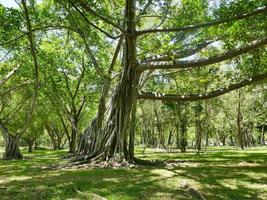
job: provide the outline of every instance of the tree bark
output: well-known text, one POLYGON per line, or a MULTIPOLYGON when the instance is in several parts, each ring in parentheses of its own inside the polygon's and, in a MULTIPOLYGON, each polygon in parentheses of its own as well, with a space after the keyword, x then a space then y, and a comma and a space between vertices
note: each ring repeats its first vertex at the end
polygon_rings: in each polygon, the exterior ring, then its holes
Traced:
POLYGON ((69 143, 69 153, 75 154, 76 152, 76 146, 77 140, 76 142, 77 138, 77 124, 74 122, 76 124, 72 125, 71 131, 71 135, 69 143))
POLYGON ((32 153, 33 150, 34 140, 29 140, 27 141, 28 145, 28 152, 31 153, 32 153))
POLYGON ((263 123, 262 127, 261 136, 261 144, 264 145, 265 145, 265 129, 264 131, 265 126, 263 123))
POLYGON ((197 154, 199 154, 201 149, 202 137, 201 117, 200 115, 201 113, 202 108, 201 103, 202 102, 197 102, 197 104, 195 108, 195 127, 196 139, 196 143, 195 147, 197 150, 197 154))
POLYGON ((3 159, 22 159, 22 154, 20 153, 19 144, 19 137, 18 135, 14 136, 10 134, 7 128, 4 124, 0 118, 0 129, 2 132, 4 138, 5 146, 5 151, 3 155, 3 159))
POLYGON ((177 103, 176 108, 178 115, 178 119, 179 121, 177 125, 177 133, 177 147, 180 148, 181 152, 186 152, 187 140, 187 127, 188 123, 187 114, 187 105, 185 104, 181 104, 177 103))
POLYGON ((20 153, 19 144, 19 138, 18 136, 14 136, 9 134, 5 139, 5 151, 3 157, 3 159, 8 159, 6 160, 13 159, 22 159, 22 154, 20 153))

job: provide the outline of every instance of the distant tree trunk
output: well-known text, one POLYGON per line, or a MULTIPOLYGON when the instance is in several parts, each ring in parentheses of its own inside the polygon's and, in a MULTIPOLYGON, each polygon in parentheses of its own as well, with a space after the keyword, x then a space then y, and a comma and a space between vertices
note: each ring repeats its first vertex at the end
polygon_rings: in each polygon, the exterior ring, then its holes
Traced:
POLYGON ((262 125, 261 138, 261 144, 264 145, 265 145, 265 129, 264 131, 265 125, 262 125))
MULTIPOLYGON (((203 122, 204 126, 204 129, 202 130, 204 131, 203 135, 204 133, 203 137, 205 137, 205 147, 209 146, 209 142, 210 126, 210 115, 211 115, 210 113, 209 100, 205 100, 204 103, 205 103, 204 106, 205 104, 204 111, 205 109, 204 113, 205 112, 204 124, 203 122)), ((209 85, 205 85, 205 92, 207 92, 208 86, 209 85)))
POLYGON ((159 115, 156 108, 154 108, 154 112, 156 117, 156 125, 158 132, 158 140, 157 147, 159 148, 164 147, 162 148, 166 149, 165 145, 165 141, 164 132, 162 128, 162 122, 159 117, 159 115))
POLYGON ((207 130, 205 137, 206 135, 205 140, 205 146, 209 146, 209 134, 207 130))
POLYGON ((224 133, 222 133, 221 141, 223 146, 227 145, 226 144, 226 137, 224 133))
POLYGON ((242 127, 242 121, 241 106, 241 92, 242 91, 238 90, 238 98, 237 113, 237 126, 238 134, 239 144, 242 150, 244 150, 244 139, 242 127))
POLYGON ((37 150, 38 148, 38 144, 39 146, 37 139, 35 139, 34 144, 34 149, 37 150))
POLYGON ((28 145, 28 151, 30 154, 33 150, 34 140, 29 140, 27 141, 28 145))
POLYGON ((197 102, 197 105, 195 107, 195 126, 196 142, 195 147, 197 150, 197 154, 199 154, 201 149, 202 137, 202 133, 201 120, 201 116, 200 116, 202 109, 201 102, 197 102))
POLYGON ((50 138, 52 145, 52 146, 54 150, 58 150, 62 148, 62 138, 64 134, 65 133, 61 130, 59 130, 59 128, 55 125, 51 123, 49 123, 45 125, 45 127, 50 138))
POLYGON ((181 152, 186 152, 187 140, 187 127, 188 123, 187 114, 187 106, 186 104, 182 104, 178 103, 176 106, 176 111, 178 115, 178 121, 177 126, 179 135, 177 135, 177 141, 175 142, 178 142, 177 145, 180 148, 181 152))
POLYGON ((179 137, 180 139, 179 135, 180 137, 179 124, 176 124, 176 148, 179 149, 180 147, 180 140, 179 137))
POLYGON ((171 129, 169 132, 168 142, 168 146, 170 146, 172 143, 172 139, 173 131, 171 129))
POLYGON ((234 146, 235 144, 235 142, 234 142, 232 134, 231 134, 229 138, 230 140, 230 146, 234 146))

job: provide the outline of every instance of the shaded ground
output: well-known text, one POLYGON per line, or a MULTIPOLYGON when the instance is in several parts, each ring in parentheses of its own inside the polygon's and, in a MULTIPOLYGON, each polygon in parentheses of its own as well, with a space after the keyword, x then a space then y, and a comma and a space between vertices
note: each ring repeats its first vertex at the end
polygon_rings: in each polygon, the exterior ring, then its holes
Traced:
POLYGON ((234 199, 250 200, 267 199, 267 147, 252 148, 242 151, 235 148, 217 148, 211 147, 204 153, 197 157, 194 152, 184 153, 173 152, 169 153, 155 149, 146 149, 144 153, 142 148, 137 148, 137 157, 145 159, 165 159, 172 160, 168 166, 160 167, 152 167, 144 166, 133 169, 87 169, 65 170, 53 170, 46 167, 63 162, 60 157, 65 151, 49 151, 47 150, 37 151, 31 154, 23 153, 28 159, 20 161, 0 161, 0 200, 25 199, 90 199, 92 193, 100 195, 108 199, 128 200, 133 199, 191 199, 180 185, 186 183, 202 192, 207 199, 221 200, 234 199))

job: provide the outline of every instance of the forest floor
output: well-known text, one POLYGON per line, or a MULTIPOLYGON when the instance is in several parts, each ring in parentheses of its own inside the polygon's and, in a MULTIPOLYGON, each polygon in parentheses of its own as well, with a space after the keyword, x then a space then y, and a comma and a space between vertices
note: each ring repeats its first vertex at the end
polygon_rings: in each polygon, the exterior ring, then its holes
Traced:
POLYGON ((267 199, 267 147, 250 148, 243 151, 232 147, 210 147, 204 152, 197 156, 192 150, 186 153, 171 152, 155 149, 144 148, 138 147, 136 151, 137 158, 149 159, 170 160, 168 165, 164 166, 140 166, 129 169, 125 168, 113 169, 109 168, 97 169, 54 169, 49 166, 66 162, 59 157, 67 152, 63 151, 39 150, 29 154, 23 149, 23 153, 26 159, 19 161, 0 161, 0 200, 18 200, 27 199, 31 200, 40 199, 92 199, 92 194, 98 194, 110 200, 155 199, 161 200, 178 199, 193 199, 186 192, 183 186, 186 184, 202 193, 206 199, 226 200, 267 199))

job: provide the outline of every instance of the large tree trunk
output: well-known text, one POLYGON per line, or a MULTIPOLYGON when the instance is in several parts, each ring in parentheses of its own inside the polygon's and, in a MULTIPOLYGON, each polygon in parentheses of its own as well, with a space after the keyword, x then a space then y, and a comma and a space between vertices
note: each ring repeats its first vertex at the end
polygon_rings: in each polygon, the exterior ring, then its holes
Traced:
POLYGON ((110 105, 110 109, 106 121, 104 118, 106 110, 105 107, 105 101, 109 88, 106 84, 103 89, 103 93, 101 98, 97 117, 92 122, 85 132, 80 141, 78 151, 79 156, 83 159, 93 159, 108 160, 112 158, 116 159, 119 158, 119 160, 124 159, 129 161, 133 160, 133 156, 134 132, 133 128, 135 123, 131 124, 134 117, 135 107, 137 99, 137 89, 139 78, 139 76, 136 71, 137 62, 136 57, 135 15, 136 11, 136 0, 128 0, 126 4, 127 32, 126 37, 124 57, 124 68, 119 82, 113 94, 110 105), (130 129, 132 129, 130 138, 129 136, 130 129))
POLYGON ((69 153, 75 154, 76 152, 76 145, 77 141, 76 143, 77 137, 77 129, 73 127, 72 127, 71 131, 71 135, 69 143, 69 153))
POLYGON ((18 136, 14 136, 9 134, 5 139, 5 151, 3 157, 3 159, 22 159, 22 154, 20 153, 19 144, 19 138, 18 136))
POLYGON ((14 136, 10 134, 7 128, 0 119, 0 129, 2 132, 4 138, 5 144, 5 151, 3 155, 3 159, 22 159, 22 154, 20 153, 19 144, 19 136, 16 135, 14 136))

